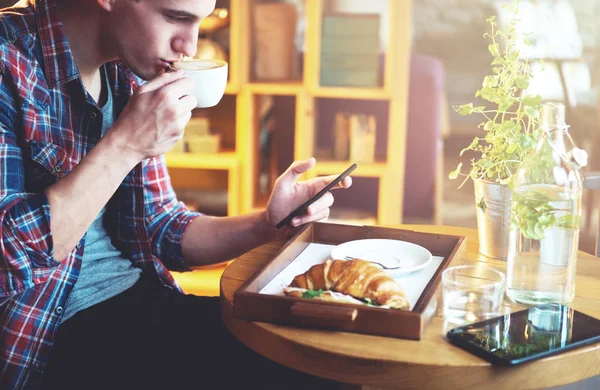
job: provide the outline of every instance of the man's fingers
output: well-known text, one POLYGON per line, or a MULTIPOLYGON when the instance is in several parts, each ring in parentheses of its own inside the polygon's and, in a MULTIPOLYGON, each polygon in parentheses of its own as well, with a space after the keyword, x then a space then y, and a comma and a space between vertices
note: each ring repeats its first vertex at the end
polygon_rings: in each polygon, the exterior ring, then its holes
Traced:
POLYGON ((330 208, 334 204, 334 199, 333 195, 329 192, 324 194, 324 195, 309 206, 305 214, 294 218, 291 222, 291 225, 294 227, 313 221, 321 220, 328 217, 330 208))
POLYGON ((304 173, 310 169, 315 165, 316 161, 312 156, 311 158, 301 161, 295 161, 284 173, 280 178, 280 183, 284 185, 290 185, 297 181, 300 176, 304 173))
POLYGON ((190 112, 194 109, 195 109, 197 104, 197 100, 195 96, 193 95, 184 95, 179 99, 179 103, 177 106, 177 114, 178 116, 185 113, 190 112))
POLYGON ((188 95, 192 95, 194 84, 191 79, 186 77, 182 77, 169 83, 162 87, 159 93, 166 97, 170 101, 179 100, 188 95))
POLYGON ((324 209, 328 208, 332 206, 334 202, 334 196, 329 192, 327 192, 312 204, 308 207, 307 212, 308 215, 315 215, 319 213, 324 209))
POLYGON ((192 114, 191 111, 187 110, 189 111, 184 111, 177 117, 176 121, 177 125, 175 128, 179 130, 175 133, 178 134, 183 134, 184 130, 185 127, 191 118, 192 114))
POLYGON ((304 224, 311 222, 327 220, 330 214, 330 210, 331 209, 327 208, 325 209, 320 211, 318 214, 314 215, 306 215, 299 217, 294 218, 291 222, 292 227, 297 227, 304 224))
MULTIPOLYGON (((332 190, 343 188, 349 188, 352 184, 352 179, 350 176, 346 176, 342 181, 338 183, 333 187, 332 186, 332 190)), ((328 184, 338 176, 332 176, 333 178, 328 180, 327 183, 328 184)))
MULTIPOLYGON (((338 177, 338 175, 331 175, 327 176, 319 177, 304 182, 309 186, 311 194, 315 194, 319 192, 319 191, 330 183, 338 177)), ((349 188, 352 184, 352 179, 350 176, 346 176, 342 181, 331 188, 331 190, 342 188, 349 188)))
POLYGON ((166 72, 159 76, 151 80, 138 88, 138 93, 146 93, 154 91, 170 83, 183 77, 183 70, 177 70, 173 72, 166 72))

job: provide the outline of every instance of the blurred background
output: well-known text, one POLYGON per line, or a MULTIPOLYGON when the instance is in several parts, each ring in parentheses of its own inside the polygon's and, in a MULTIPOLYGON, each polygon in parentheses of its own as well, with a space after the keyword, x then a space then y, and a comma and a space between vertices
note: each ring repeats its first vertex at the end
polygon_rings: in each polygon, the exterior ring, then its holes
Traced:
MULTIPOLYGON (((479 116, 458 116, 451 106, 473 102, 480 105, 474 94, 490 71, 491 57, 483 34, 490 29, 486 17, 497 15, 500 29, 507 30, 510 17, 501 7, 508 1, 486 0, 217 0, 216 11, 200 25, 197 58, 222 58, 230 63, 229 81, 225 97, 215 108, 195 110, 183 141, 167 154, 167 161, 178 196, 194 209, 216 215, 234 215, 262 208, 277 176, 295 159, 317 156, 317 168, 306 177, 340 173, 352 162, 359 163, 352 190, 338 192, 330 220, 366 224, 426 223, 476 227, 473 189, 470 181, 458 190, 461 180, 448 180, 448 173, 456 168, 459 153, 478 133, 479 116)), ((522 57, 535 65, 534 79, 528 92, 541 95, 544 101, 561 101, 567 106, 567 121, 577 144, 590 152, 591 169, 599 169, 593 148, 599 125, 597 89, 600 84, 600 1, 596 0, 520 0, 519 32, 530 33, 531 46, 522 47, 522 57)), ((0 6, 8 6, 15 1, 0 0, 0 6)))

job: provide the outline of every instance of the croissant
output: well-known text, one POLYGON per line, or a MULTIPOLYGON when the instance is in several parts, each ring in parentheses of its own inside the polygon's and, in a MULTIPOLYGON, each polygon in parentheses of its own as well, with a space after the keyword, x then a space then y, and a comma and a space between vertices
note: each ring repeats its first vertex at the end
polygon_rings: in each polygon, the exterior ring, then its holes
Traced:
POLYGON ((379 305, 402 310, 408 310, 410 305, 401 286, 390 276, 371 262, 364 260, 356 259, 351 261, 339 260, 328 260, 321 264, 314 265, 306 272, 295 277, 289 287, 311 290, 333 290, 360 299, 368 299, 379 305))

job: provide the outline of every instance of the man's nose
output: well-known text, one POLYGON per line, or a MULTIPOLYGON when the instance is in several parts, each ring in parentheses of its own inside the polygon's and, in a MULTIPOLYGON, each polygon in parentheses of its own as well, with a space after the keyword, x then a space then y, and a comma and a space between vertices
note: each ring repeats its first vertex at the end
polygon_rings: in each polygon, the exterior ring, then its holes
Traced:
POLYGON ((199 30, 197 25, 193 28, 187 29, 184 35, 179 37, 175 42, 173 49, 187 57, 194 57, 197 51, 198 37, 199 30))

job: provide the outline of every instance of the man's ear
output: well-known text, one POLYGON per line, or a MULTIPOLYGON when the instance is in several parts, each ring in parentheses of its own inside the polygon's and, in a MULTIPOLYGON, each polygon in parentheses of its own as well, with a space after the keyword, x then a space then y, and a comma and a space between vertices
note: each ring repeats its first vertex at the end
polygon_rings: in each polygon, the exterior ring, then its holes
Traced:
POLYGON ((110 12, 111 11, 114 9, 115 4, 117 0, 96 0, 99 6, 103 9, 110 12))

